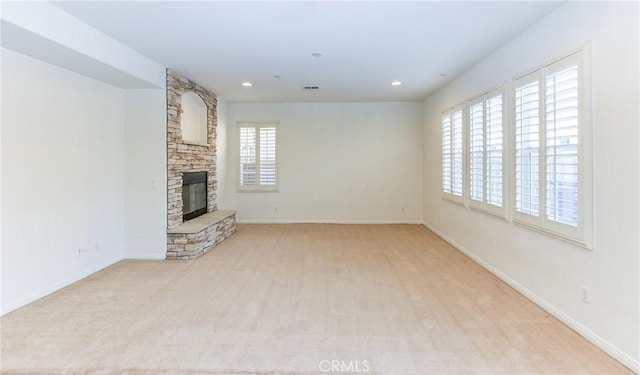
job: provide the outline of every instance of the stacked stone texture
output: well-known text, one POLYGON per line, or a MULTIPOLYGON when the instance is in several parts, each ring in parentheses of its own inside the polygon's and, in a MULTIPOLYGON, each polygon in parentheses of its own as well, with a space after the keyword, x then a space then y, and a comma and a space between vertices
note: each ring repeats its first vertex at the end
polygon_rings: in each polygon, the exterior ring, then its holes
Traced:
POLYGON ((216 195, 217 182, 216 177, 216 153, 217 103, 216 95, 186 78, 167 70, 167 120, 168 208, 167 229, 173 229, 182 223, 182 175, 186 172, 207 172, 208 198, 208 213, 217 210, 216 195), (189 91, 193 92, 201 97, 207 107, 207 146, 188 144, 183 141, 180 123, 182 111, 181 102, 181 95, 189 91))
MULTIPOLYGON (((167 195, 167 229, 175 228, 183 223, 182 177, 184 172, 207 172, 208 212, 217 211, 216 194, 217 185, 216 172, 217 100, 215 95, 192 81, 174 72, 167 70, 167 181, 168 190, 167 195), (207 106, 207 145, 197 145, 184 142, 180 125, 182 112, 181 101, 182 94, 190 91, 199 95, 207 106)), ((235 231, 235 214, 199 232, 192 234, 167 234, 167 259, 192 259, 204 254, 235 231)))
POLYGON ((177 259, 194 259, 208 252, 225 239, 232 235, 236 230, 236 225, 235 214, 232 214, 204 229, 196 233, 184 234, 177 234, 169 233, 167 236, 167 254, 166 259, 170 260, 177 259))

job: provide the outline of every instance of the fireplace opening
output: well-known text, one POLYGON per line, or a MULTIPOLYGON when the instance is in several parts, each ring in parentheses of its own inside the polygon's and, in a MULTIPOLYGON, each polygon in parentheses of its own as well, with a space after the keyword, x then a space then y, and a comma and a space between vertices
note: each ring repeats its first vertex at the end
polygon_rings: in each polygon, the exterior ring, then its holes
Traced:
POLYGON ((207 213, 207 172, 189 172, 183 174, 183 188, 182 192, 183 210, 183 221, 185 222, 192 219, 207 213))

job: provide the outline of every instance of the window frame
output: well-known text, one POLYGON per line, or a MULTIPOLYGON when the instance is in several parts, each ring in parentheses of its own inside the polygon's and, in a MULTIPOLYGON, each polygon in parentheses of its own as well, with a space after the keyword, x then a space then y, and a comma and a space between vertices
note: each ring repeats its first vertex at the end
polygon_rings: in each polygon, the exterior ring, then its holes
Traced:
POLYGON ((512 219, 514 223, 549 235, 569 242, 588 249, 592 248, 592 151, 591 125, 590 84, 588 64, 588 49, 584 48, 573 52, 513 79, 511 98, 513 102, 513 113, 512 120, 513 128, 511 152, 512 156, 510 161, 513 171, 510 181, 511 189, 512 219), (577 149, 578 187, 578 222, 576 227, 561 223, 547 218, 547 159, 546 130, 547 126, 546 111, 546 80, 549 75, 577 64, 578 70, 578 88, 577 92, 578 104, 578 145, 577 149), (538 180, 538 217, 519 211, 517 207, 517 158, 516 97, 519 86, 538 81, 538 116, 539 120, 538 129, 538 180))
POLYGON ((464 103, 462 103, 442 112, 440 124, 441 130, 441 156, 440 185, 441 197, 446 200, 466 206, 465 201, 468 194, 467 189, 467 152, 466 141, 467 137, 466 130, 466 112, 464 103), (454 132, 455 128, 454 119, 457 112, 460 112, 461 150, 461 159, 460 170, 461 186, 460 195, 453 193, 454 179, 454 162, 455 158, 454 147, 454 132), (451 191, 445 191, 444 171, 445 167, 444 152, 444 119, 449 118, 449 130, 451 145, 451 154, 450 163, 451 175, 449 184, 451 191))
POLYGON ((237 173, 236 184, 236 188, 237 192, 256 192, 275 193, 279 192, 279 130, 279 123, 275 121, 238 121, 236 128, 236 137, 237 135, 236 149, 237 161, 235 169, 237 173), (261 163, 260 156, 260 128, 275 128, 275 185, 260 185, 260 167, 261 163), (243 186, 241 183, 242 170, 241 155, 241 128, 255 128, 255 139, 255 178, 256 184, 251 186, 243 186))
POLYGON ((468 192, 467 196, 469 208, 493 215, 506 220, 507 208, 509 199, 508 172, 509 168, 508 157, 508 145, 507 129, 509 125, 507 91, 504 83, 490 89, 466 101, 467 141, 467 160, 468 166, 466 175, 468 182, 468 192), (488 102, 497 96, 501 96, 502 117, 501 128, 502 151, 501 154, 501 205, 499 206, 488 202, 488 176, 489 170, 487 161, 488 150, 487 146, 488 130, 487 114, 488 102), (472 169, 473 140, 472 135, 472 108, 479 104, 482 104, 482 200, 477 200, 472 197, 473 184, 472 169))

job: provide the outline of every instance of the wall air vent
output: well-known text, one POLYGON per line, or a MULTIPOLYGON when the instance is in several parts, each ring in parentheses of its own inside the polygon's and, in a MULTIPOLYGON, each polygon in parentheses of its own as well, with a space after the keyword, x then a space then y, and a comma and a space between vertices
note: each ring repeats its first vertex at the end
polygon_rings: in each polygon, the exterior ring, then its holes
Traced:
POLYGON ((305 86, 304 85, 303 90, 308 91, 315 91, 319 90, 319 86, 305 86))

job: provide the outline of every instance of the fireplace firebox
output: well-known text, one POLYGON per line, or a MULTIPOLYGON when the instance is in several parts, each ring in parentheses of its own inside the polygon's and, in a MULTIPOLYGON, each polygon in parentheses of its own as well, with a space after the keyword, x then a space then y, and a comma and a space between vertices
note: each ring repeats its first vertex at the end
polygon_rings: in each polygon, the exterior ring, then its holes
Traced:
POLYGON ((183 210, 183 221, 187 221, 207 213, 207 172, 188 172, 183 174, 183 188, 182 192, 183 210))

